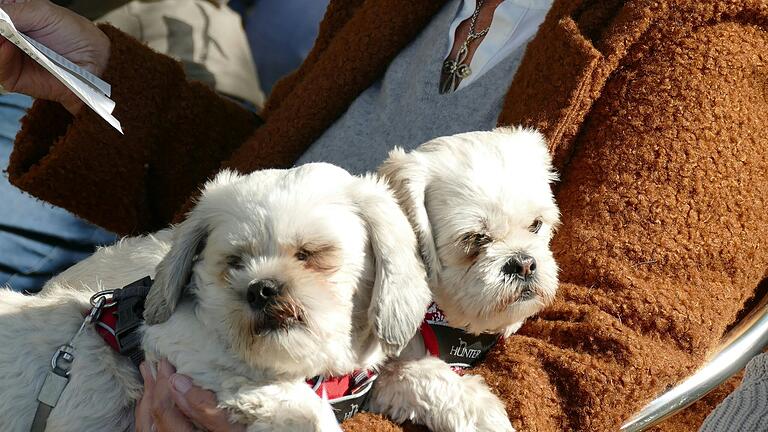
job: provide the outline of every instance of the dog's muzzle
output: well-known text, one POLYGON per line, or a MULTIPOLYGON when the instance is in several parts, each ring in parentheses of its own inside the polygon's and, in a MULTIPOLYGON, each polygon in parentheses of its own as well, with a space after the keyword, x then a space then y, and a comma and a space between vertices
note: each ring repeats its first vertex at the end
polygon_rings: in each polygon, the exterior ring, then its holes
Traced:
POLYGON ((253 328, 257 335, 279 330, 285 330, 293 326, 303 323, 303 310, 286 292, 285 285, 273 279, 264 279, 252 283, 249 287, 246 297, 253 315, 253 328))

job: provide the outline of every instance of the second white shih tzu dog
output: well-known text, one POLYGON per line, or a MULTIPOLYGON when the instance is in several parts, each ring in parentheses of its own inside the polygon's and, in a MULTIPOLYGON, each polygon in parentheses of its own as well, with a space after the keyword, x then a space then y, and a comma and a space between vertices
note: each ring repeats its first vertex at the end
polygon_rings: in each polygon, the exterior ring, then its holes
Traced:
MULTIPOLYGON (((266 170, 247 175, 224 172, 206 185, 201 198, 183 223, 154 237, 131 240, 103 250, 53 281, 39 296, 31 297, 0 290, 0 431, 29 431, 37 405, 36 397, 50 368, 51 354, 74 334, 90 306, 91 284, 130 282, 131 273, 159 259, 155 281, 146 300, 142 346, 149 361, 164 357, 200 385, 215 392, 222 407, 229 410, 235 420, 249 425, 248 431, 316 431, 339 430, 335 417, 306 381, 307 377, 343 375, 379 364, 387 355, 397 355, 417 330, 429 298, 423 267, 417 255, 416 239, 406 219, 386 185, 372 177, 353 177, 342 169, 325 164, 311 164, 289 170, 266 170)), ((111 350, 90 326, 76 340, 69 382, 47 419, 47 430, 60 432, 116 430, 132 430, 133 402, 140 396, 141 386, 135 366, 111 350)))
POLYGON ((384 367, 375 387, 371 407, 397 421, 411 420, 426 425, 434 432, 467 431, 513 431, 502 403, 488 388, 480 376, 454 374, 450 366, 466 367, 481 358, 499 338, 515 332, 525 320, 552 301, 557 287, 557 267, 549 247, 554 228, 558 225, 560 216, 549 185, 556 179, 543 135, 524 129, 497 129, 489 132, 474 132, 434 139, 409 153, 395 148, 379 170, 393 188, 417 235, 434 301, 429 310, 421 331, 399 357, 384 367))

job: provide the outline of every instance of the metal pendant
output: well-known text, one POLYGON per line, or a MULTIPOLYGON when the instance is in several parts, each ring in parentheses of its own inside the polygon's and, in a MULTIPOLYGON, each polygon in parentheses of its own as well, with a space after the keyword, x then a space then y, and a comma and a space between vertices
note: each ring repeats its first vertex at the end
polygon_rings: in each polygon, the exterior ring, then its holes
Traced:
POLYGON ((448 59, 443 63, 443 71, 444 77, 440 87, 440 93, 443 94, 451 92, 455 90, 461 80, 471 75, 472 71, 469 64, 464 62, 468 55, 468 44, 465 42, 461 47, 454 60, 448 59))

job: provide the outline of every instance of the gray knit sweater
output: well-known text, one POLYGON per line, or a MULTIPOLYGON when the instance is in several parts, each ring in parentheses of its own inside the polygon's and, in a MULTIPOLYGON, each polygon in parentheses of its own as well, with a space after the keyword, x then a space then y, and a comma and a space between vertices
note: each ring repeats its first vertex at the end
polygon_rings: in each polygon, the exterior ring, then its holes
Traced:
POLYGON ((768 431, 768 354, 761 354, 752 359, 748 365, 741 385, 731 394, 709 415, 700 429, 700 432, 751 432, 768 431))
POLYGON ((399 146, 409 150, 435 137, 477 130, 488 130, 494 128, 508 87, 519 65, 527 43, 501 61, 475 81, 453 93, 442 95, 438 92, 441 67, 447 50, 449 28, 460 4, 460 0, 453 0, 448 2, 416 39, 394 59, 381 80, 359 95, 343 116, 339 119, 302 155, 297 164, 319 161, 334 163, 356 174, 375 170, 393 147, 399 146))

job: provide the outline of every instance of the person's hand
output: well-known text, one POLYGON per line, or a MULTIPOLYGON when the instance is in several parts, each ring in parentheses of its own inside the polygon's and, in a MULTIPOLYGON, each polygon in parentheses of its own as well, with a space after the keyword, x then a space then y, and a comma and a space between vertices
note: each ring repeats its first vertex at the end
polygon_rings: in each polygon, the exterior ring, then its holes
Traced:
POLYGON ((140 367, 141 374, 144 380, 144 393, 135 410, 136 432, 192 432, 197 430, 196 425, 210 432, 245 432, 245 425, 230 423, 227 413, 217 408, 217 402, 214 394, 193 385, 191 380, 186 376, 175 373, 175 369, 170 363, 163 359, 159 364, 157 370, 157 378, 153 377, 149 366, 143 362, 140 367))
MULTIPOLYGON (((65 8, 56 5, 47 0, 0 0, 0 6, 12 19, 17 29, 62 55, 71 61, 99 77, 104 71, 110 54, 110 40, 94 23, 65 8)), ((69 111, 75 115, 84 105, 76 96, 46 70, 6 39, 0 36, 0 84, 7 91, 26 94, 38 98, 59 102, 69 111)))

